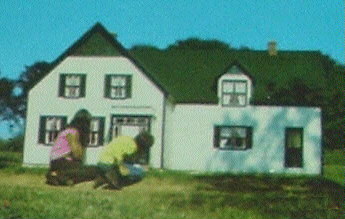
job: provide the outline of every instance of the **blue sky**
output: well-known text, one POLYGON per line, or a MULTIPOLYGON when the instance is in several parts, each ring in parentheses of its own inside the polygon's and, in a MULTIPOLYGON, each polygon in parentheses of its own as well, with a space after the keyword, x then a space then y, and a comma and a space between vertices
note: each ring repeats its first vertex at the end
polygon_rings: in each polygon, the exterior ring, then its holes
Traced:
MULTIPOLYGON (((340 63, 344 63, 344 2, 337 0, 216 0, 106 0, 93 1, 87 0, 43 1, 1 0, 0 5, 0 22, 1 26, 0 43, 0 77, 7 77, 15 79, 26 67, 38 61, 52 61, 56 58, 92 26, 97 22, 101 22, 109 31, 117 33, 119 41, 127 48, 141 44, 152 45, 160 48, 164 48, 178 40, 196 37, 203 39, 217 39, 227 43, 236 48, 244 46, 260 50, 266 49, 267 42, 271 40, 277 41, 279 50, 318 50, 334 59, 340 63)), ((0 137, 10 134, 0 127, 0 137)))

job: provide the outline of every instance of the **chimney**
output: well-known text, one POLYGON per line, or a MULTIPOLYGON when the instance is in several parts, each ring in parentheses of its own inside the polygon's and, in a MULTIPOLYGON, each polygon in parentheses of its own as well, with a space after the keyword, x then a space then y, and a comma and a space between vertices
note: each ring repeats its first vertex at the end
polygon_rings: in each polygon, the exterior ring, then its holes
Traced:
POLYGON ((276 56, 278 52, 277 49, 277 42, 275 41, 269 41, 268 44, 268 54, 271 56, 276 56))

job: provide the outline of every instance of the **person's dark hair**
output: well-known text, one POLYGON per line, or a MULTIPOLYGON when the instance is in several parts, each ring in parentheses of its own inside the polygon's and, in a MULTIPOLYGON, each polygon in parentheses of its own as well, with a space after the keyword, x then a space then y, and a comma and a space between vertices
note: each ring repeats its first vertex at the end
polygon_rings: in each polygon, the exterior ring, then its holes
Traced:
POLYGON ((87 146, 89 139, 90 124, 92 117, 90 113, 85 109, 81 109, 75 114, 72 120, 68 126, 68 127, 77 129, 79 131, 80 141, 82 145, 83 146, 87 146))
POLYGON ((153 145, 154 141, 154 137, 149 133, 145 131, 141 132, 135 137, 135 140, 138 146, 143 149, 147 149, 151 147, 153 145))

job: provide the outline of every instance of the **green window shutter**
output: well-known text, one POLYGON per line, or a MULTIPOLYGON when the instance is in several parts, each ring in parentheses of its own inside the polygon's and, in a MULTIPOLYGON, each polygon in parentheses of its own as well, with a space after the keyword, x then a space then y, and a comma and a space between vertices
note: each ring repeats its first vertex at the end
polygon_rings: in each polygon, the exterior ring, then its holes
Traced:
POLYGON ((131 98, 132 96, 132 76, 127 76, 126 79, 126 98, 131 98))
POLYGON ((63 116, 61 120, 61 130, 58 131, 60 131, 64 129, 65 129, 65 128, 67 124, 67 117, 65 116, 63 116))
POLYGON ((60 75, 59 86, 59 92, 58 96, 60 97, 64 97, 65 95, 65 83, 66 75, 62 74, 60 75))
POLYGON ((215 126, 214 129, 214 146, 215 148, 219 148, 220 144, 219 146, 220 140, 220 128, 219 126, 215 126))
POLYGON ((104 132, 105 118, 103 117, 99 119, 100 123, 99 124, 100 128, 99 126, 99 145, 103 145, 104 141, 104 132))
POLYGON ((104 92, 104 97, 109 98, 110 96, 110 91, 111 75, 106 75, 105 77, 104 92))
POLYGON ((48 117, 44 116, 41 116, 39 122, 39 126, 38 141, 39 143, 44 144, 45 142, 44 143, 45 139, 45 128, 46 118, 48 117))
POLYGON ((80 78, 81 82, 80 87, 80 97, 85 97, 86 89, 86 75, 81 75, 80 78))

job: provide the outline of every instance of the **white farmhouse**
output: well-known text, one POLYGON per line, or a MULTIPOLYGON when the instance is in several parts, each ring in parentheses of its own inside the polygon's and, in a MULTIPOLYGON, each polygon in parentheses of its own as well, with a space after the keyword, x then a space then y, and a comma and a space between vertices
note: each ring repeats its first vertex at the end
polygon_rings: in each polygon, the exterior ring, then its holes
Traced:
POLYGON ((230 54, 224 54, 214 50, 171 50, 169 58, 161 51, 153 49, 150 54, 140 54, 140 47, 135 54, 128 51, 99 22, 54 61, 52 70, 29 91, 23 163, 27 166, 40 165, 48 165, 50 149, 58 132, 69 122, 78 110, 84 108, 89 110, 93 116, 90 133, 90 140, 86 155, 86 163, 95 164, 104 144, 111 138, 120 135, 135 136, 140 130, 147 130, 155 136, 155 142, 143 160, 152 167, 179 170, 190 170, 206 172, 235 172, 321 174, 321 109, 316 107, 268 106, 253 104, 256 92, 264 92, 259 85, 262 80, 272 77, 272 72, 277 73, 277 80, 283 80, 281 75, 307 68, 298 68, 311 60, 295 58, 314 52, 296 52, 292 53, 259 51, 234 51, 230 54), (297 67, 292 70, 280 65, 290 61, 297 67), (194 61, 194 67, 186 66, 194 61))

